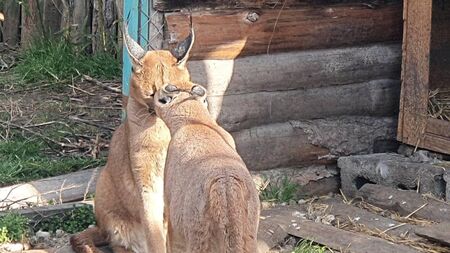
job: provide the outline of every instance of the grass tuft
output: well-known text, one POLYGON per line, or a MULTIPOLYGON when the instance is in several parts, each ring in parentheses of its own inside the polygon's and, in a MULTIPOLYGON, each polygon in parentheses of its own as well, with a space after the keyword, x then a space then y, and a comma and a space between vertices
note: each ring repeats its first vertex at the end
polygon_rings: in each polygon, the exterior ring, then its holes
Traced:
POLYGON ((54 157, 46 155, 45 153, 48 148, 44 142, 34 139, 29 139, 15 138, 11 140, 0 142, 0 160, 2 161, 0 164, 0 186, 10 185, 11 184, 59 175, 83 169, 99 166, 104 164, 104 159, 95 159, 88 157, 74 156, 54 157))
POLYGON ((0 217, 0 243, 15 242, 20 242, 24 241, 29 231, 28 226, 29 220, 25 217, 19 214, 12 212, 0 217))
POLYGON ((58 229, 60 229, 67 233, 74 234, 82 231, 89 227, 89 225, 95 225, 95 217, 92 206, 87 205, 66 212, 61 215, 45 218, 38 223, 34 228, 35 231, 41 230, 43 231, 54 232, 58 229))
POLYGON ((115 78, 121 74, 121 70, 120 61, 110 54, 102 52, 91 55, 86 54, 83 49, 72 44, 68 41, 62 38, 53 38, 51 39, 44 39, 36 40, 21 54, 19 63, 14 69, 17 74, 21 76, 23 80, 27 83, 43 81, 55 81, 59 82, 65 80, 69 80, 73 77, 82 74, 86 74, 97 78, 106 79, 110 79, 115 78))
POLYGON ((296 247, 295 247, 293 252, 291 253, 325 253, 327 250, 327 248, 328 247, 317 244, 312 241, 308 240, 301 240, 296 247))
POLYGON ((281 180, 281 182, 273 182, 275 183, 270 182, 266 188, 261 191, 260 196, 261 200, 265 201, 280 202, 278 203, 288 202, 296 197, 296 193, 298 189, 298 184, 292 182, 289 178, 286 177, 281 180))

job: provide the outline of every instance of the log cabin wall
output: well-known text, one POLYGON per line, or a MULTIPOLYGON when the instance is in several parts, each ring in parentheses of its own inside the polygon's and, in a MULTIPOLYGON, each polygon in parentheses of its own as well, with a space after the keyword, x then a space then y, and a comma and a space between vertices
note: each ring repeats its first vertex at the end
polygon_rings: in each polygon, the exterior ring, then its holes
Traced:
POLYGON ((154 0, 154 8, 164 13, 165 30, 164 35, 165 46, 170 48, 189 34, 190 16, 197 36, 188 66, 194 81, 207 86, 209 94, 208 100, 210 111, 220 124, 232 133, 236 140, 238 150, 251 170, 264 170, 289 167, 304 168, 311 165, 324 164, 333 167, 337 156, 388 151, 396 150, 395 134, 397 122, 400 84, 402 23, 402 1, 379 1, 380 5, 375 5, 353 1, 277 1, 273 0, 249 1, 244 0, 232 1, 198 1, 154 0))

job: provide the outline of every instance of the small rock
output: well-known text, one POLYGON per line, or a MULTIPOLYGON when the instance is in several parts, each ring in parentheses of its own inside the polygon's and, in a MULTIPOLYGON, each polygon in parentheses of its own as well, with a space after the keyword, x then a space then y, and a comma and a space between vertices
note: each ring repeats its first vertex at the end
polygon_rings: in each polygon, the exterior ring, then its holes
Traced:
POLYGON ((36 235, 37 239, 46 239, 50 237, 50 233, 48 232, 39 230, 35 235, 36 235))
POLYGON ((295 205, 298 203, 294 200, 290 200, 289 203, 289 205, 295 205))
POLYGON ((321 217, 316 217, 314 221, 316 223, 321 223, 321 217))
POLYGON ((306 214, 304 213, 302 213, 298 211, 294 211, 292 214, 292 216, 300 218, 304 218, 302 219, 306 218, 306 214))
POLYGON ((92 224, 88 226, 88 228, 92 228, 96 226, 92 224))
POLYGON ((300 205, 307 203, 307 201, 303 199, 300 199, 300 201, 299 199, 297 203, 300 205))
POLYGON ((55 232, 55 236, 58 238, 60 238, 64 235, 64 231, 60 229, 57 229, 55 232))
POLYGON ((355 221, 359 221, 360 219, 360 217, 355 217, 354 219, 355 221))

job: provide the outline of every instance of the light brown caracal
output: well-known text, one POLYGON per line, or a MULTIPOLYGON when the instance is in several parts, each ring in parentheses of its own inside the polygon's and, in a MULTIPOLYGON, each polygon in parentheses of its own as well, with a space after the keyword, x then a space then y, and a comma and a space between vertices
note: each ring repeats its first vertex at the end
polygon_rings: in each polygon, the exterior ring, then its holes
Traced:
POLYGON ((167 248, 169 253, 245 253, 257 253, 257 232, 259 220, 260 206, 258 194, 254 183, 246 166, 236 150, 234 141, 231 135, 221 127, 211 118, 206 105, 206 91, 202 86, 188 83, 182 85, 170 83, 157 92, 154 100, 156 113, 168 126, 172 138, 169 145, 165 169, 164 184, 165 210, 164 215, 167 228, 167 248))
POLYGON ((167 83, 182 84, 190 81, 190 77, 185 65, 194 38, 192 30, 189 37, 178 46, 174 54, 167 51, 146 51, 137 44, 128 34, 127 29, 124 29, 125 40, 126 46, 133 64, 133 72, 130 84, 130 95, 126 107, 127 118, 114 133, 111 142, 107 164, 100 174, 96 187, 95 200, 95 213, 97 225, 71 237, 72 248, 78 253, 101 252, 96 246, 110 243, 114 252, 159 253, 166 253, 165 233, 163 223, 163 171, 170 137, 170 133, 163 121, 154 114, 153 107, 153 95, 167 83))

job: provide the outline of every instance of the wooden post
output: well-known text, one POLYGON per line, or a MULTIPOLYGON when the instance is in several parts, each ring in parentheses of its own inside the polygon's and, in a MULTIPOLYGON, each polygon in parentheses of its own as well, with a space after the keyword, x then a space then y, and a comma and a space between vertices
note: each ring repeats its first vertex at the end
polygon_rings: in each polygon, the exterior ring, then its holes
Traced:
POLYGON ((12 46, 18 44, 19 40, 19 36, 20 16, 21 8, 17 1, 13 0, 6 0, 4 4, 4 13, 5 19, 3 23, 3 41, 12 46))
POLYGON ((21 14, 22 12, 22 19, 21 42, 21 47, 27 47, 32 42, 33 38, 43 32, 42 29, 42 22, 41 24, 42 18, 41 14, 42 8, 42 0, 31 0, 22 5, 21 14))

